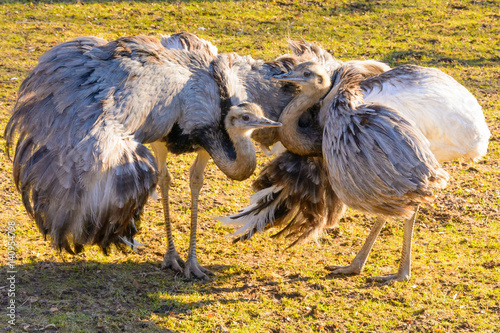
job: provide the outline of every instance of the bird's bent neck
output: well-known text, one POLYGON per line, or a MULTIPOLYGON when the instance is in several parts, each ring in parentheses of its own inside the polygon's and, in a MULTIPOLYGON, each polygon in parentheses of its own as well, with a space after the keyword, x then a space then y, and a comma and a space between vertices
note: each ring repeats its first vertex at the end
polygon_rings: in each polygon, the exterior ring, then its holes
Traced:
POLYGON ((219 168, 230 178, 236 180, 243 180, 249 177, 254 171, 256 167, 256 154, 254 145, 250 138, 251 132, 253 131, 245 131, 237 129, 229 128, 228 127, 227 132, 233 144, 234 149, 236 153, 236 158, 232 158, 227 154, 220 155, 218 163, 216 160, 216 162, 219 168))
POLYGON ((317 155, 321 153, 321 146, 317 144, 316 140, 312 139, 298 130, 300 116, 315 104, 328 90, 328 88, 314 90, 300 91, 296 96, 287 106, 282 112, 279 120, 283 125, 278 129, 280 136, 280 140, 287 149, 296 154, 306 156, 317 155))

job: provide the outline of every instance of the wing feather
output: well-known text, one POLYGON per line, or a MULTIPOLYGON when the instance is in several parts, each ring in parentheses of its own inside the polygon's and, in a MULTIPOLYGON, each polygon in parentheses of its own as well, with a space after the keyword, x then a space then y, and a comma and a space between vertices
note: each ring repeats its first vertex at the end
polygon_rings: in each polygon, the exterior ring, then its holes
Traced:
POLYGON ((13 114, 6 128, 5 137, 9 146, 18 138, 13 164, 14 181, 21 192, 24 205, 44 235, 49 234, 55 247, 73 252, 81 250, 84 244, 99 244, 105 251, 111 243, 122 244, 120 237, 130 240, 137 229, 135 223, 142 208, 157 181, 157 166, 152 154, 139 140, 161 138, 179 118, 179 103, 171 97, 180 91, 194 67, 206 64, 205 60, 182 55, 177 51, 166 51, 158 41, 141 36, 119 39, 109 43, 98 38, 84 37, 55 47, 42 56, 39 63, 22 84, 13 114), (147 119, 156 125, 150 126, 145 123, 147 119))
POLYGON ((345 206, 329 186, 325 169, 321 158, 315 158, 300 156, 290 152, 286 152, 270 162, 263 170, 252 186, 256 192, 251 199, 251 204, 235 215, 219 218, 223 223, 240 227, 232 234, 238 236, 237 240, 249 239, 254 233, 274 228, 282 228, 273 236, 277 237, 281 236, 294 239, 290 247, 319 237, 325 229, 334 227, 345 211, 345 206))
POLYGON ((397 110, 416 126, 429 140, 431 149, 439 162, 447 161, 462 157, 476 159, 486 154, 489 138, 491 133, 487 127, 481 107, 474 96, 463 86, 451 77, 438 69, 409 65, 403 65, 390 70, 380 75, 369 78, 360 83, 364 97, 365 102, 382 104, 397 110))
POLYGON ((415 127, 396 111, 385 106, 373 104, 361 105, 350 113, 338 111, 344 106, 333 104, 328 117, 324 133, 323 150, 332 187, 342 200, 351 207, 376 214, 410 216, 415 205, 432 199, 432 189, 444 187, 448 175, 441 169, 428 147, 428 141, 415 127), (355 141, 358 149, 352 149, 355 141))

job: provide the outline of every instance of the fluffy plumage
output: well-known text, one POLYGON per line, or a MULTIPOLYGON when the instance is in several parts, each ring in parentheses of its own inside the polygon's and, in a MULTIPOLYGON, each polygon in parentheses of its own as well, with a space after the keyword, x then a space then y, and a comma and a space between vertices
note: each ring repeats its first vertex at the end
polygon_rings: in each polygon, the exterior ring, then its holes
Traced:
POLYGON ((376 281, 385 282, 408 280, 411 275, 411 247, 413 231, 419 205, 433 200, 433 190, 445 188, 449 175, 442 169, 430 149, 428 141, 421 132, 396 110, 381 104, 373 103, 364 103, 359 84, 364 78, 354 66, 343 70, 340 75, 338 87, 327 114, 323 137, 323 154, 328 173, 330 184, 339 197, 346 205, 364 212, 376 214, 378 218, 364 245, 351 264, 344 267, 335 266, 327 267, 336 274, 359 274, 363 268, 373 245, 388 216, 406 217, 404 230, 402 254, 398 273, 371 278, 376 281))
MULTIPOLYGON (((231 169, 225 171, 230 177, 241 179, 249 176, 253 171, 244 164, 243 169, 233 168, 237 154, 224 125, 225 114, 221 110, 220 85, 211 68, 215 55, 196 48, 192 51, 166 49, 157 39, 142 36, 120 38, 110 42, 95 37, 83 37, 57 46, 46 52, 21 86, 17 102, 5 132, 8 147, 13 145, 18 136, 14 165, 14 179, 22 195, 27 211, 33 216, 44 235, 50 235, 54 246, 73 252, 72 242, 77 253, 86 244, 99 244, 105 252, 111 243, 122 244, 122 240, 133 244, 132 236, 137 231, 135 222, 149 194, 154 190, 158 175, 157 164, 153 156, 143 144, 153 142, 174 149, 177 153, 203 149, 214 155, 215 164, 231 169)), ((224 72, 228 67, 221 67, 220 72, 224 72)), ((226 57, 221 57, 221 62, 227 61, 226 57)), ((222 85, 232 83, 224 81, 222 85)))
MULTIPOLYGON (((132 236, 137 230, 134 223, 157 180, 157 168, 152 154, 135 136, 141 136, 141 127, 151 111, 154 101, 146 105, 130 102, 131 94, 145 95, 150 94, 143 89, 149 69, 159 69, 162 60, 162 46, 144 37, 118 40, 109 44, 100 38, 80 38, 53 48, 42 56, 39 63, 21 85, 17 102, 5 131, 8 148, 14 142, 15 134, 19 133, 13 165, 14 180, 23 197, 23 202, 28 212, 34 217, 41 232, 45 235, 50 235, 54 246, 73 252, 69 244, 73 241, 75 252, 81 251, 83 244, 98 244, 105 252, 111 242, 121 244, 120 236, 132 241, 132 236), (136 81, 135 90, 128 86, 130 80, 136 81), (148 47, 137 47, 143 43, 148 47), (137 70, 146 66, 144 71, 137 70)), ((176 65, 168 62, 163 71, 167 71, 176 65)))
POLYGON ((331 186, 345 204, 358 210, 379 215, 410 217, 418 205, 433 199, 432 189, 445 187, 448 176, 440 167, 429 147, 429 143, 422 133, 418 130, 396 110, 377 103, 364 103, 359 85, 363 78, 356 69, 351 67, 344 70, 339 79, 339 88, 329 108, 323 136, 323 154, 328 171, 331 186))
MULTIPOLYGON (((324 128, 325 118, 333 99, 337 92, 338 83, 343 71, 349 68, 356 68, 365 79, 360 82, 361 94, 366 102, 377 102, 396 109, 401 113, 429 139, 431 150, 439 162, 461 157, 476 159, 485 154, 490 133, 486 125, 482 111, 475 98, 463 87, 450 77, 437 69, 408 65, 389 70, 386 65, 371 61, 350 61, 335 69, 332 76, 332 90, 323 100, 320 115, 317 120, 324 128)), ((259 199, 260 205, 252 204, 243 210, 245 219, 244 223, 239 213, 225 219, 237 225, 245 225, 248 230, 263 230, 273 226, 282 226, 284 222, 274 222, 274 207, 294 207, 299 210, 311 205, 305 200, 297 201, 294 196, 261 196, 258 191, 254 196, 259 199), (251 227, 254 223, 260 227, 256 228, 251 227)), ((298 180, 284 175, 282 179, 272 184, 274 193, 288 193, 298 180)), ((319 235, 324 231, 325 225, 322 219, 308 220, 309 229, 304 233, 319 235)), ((275 159, 269 165, 286 163, 286 161, 275 159)), ((260 175, 265 178, 271 168, 266 168, 260 175)), ((314 171, 306 168, 299 175, 307 174, 314 171)), ((312 189, 314 184, 310 183, 306 188, 312 189)), ((267 193, 267 187, 259 190, 267 193)), ((317 213, 323 217, 326 213, 317 213)), ((299 181, 305 182, 308 177, 299 181)))
POLYGON ((162 35, 161 44, 167 49, 175 49, 189 51, 200 51, 212 57, 216 57, 218 55, 218 51, 217 47, 210 42, 206 40, 200 38, 193 34, 185 32, 175 34, 171 35, 162 35))
POLYGON ((256 193, 251 198, 251 204, 239 213, 231 216, 217 218, 225 224, 240 227, 233 235, 238 236, 235 241, 248 239, 256 232, 266 230, 272 227, 283 228, 274 236, 282 236, 294 239, 290 247, 318 237, 318 232, 324 229, 333 227, 344 213, 345 207, 338 199, 327 180, 326 170, 323 166, 323 159, 315 157, 305 158, 287 151, 276 158, 263 169, 259 177, 253 184, 253 189, 256 193), (316 225, 321 222, 321 226, 316 225))
POLYGON ((361 89, 365 102, 370 103, 379 103, 398 110, 403 113, 405 117, 414 123, 429 141, 431 150, 439 162, 449 161, 458 158, 466 158, 472 160, 476 160, 486 154, 489 138, 491 134, 486 124, 482 109, 476 99, 469 91, 450 76, 437 69, 411 65, 403 65, 386 72, 380 75, 369 78, 360 83, 361 89))

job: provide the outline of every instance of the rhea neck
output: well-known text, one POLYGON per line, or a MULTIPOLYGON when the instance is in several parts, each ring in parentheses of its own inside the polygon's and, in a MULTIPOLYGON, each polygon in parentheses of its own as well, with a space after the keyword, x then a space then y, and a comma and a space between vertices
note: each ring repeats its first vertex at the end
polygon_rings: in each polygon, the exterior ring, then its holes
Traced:
POLYGON ((255 148, 250 136, 254 129, 226 126, 226 134, 224 135, 219 131, 208 131, 212 132, 204 138, 203 147, 210 155, 219 169, 230 178, 234 180, 244 180, 251 176, 255 170, 257 163, 255 148))
POLYGON ((251 139, 251 135, 255 129, 246 129, 234 128, 229 127, 227 131, 233 143, 236 153, 236 158, 235 163, 244 163, 248 164, 254 171, 256 164, 256 154, 255 147, 251 139))
MULTIPOLYGON (((321 155, 321 147, 320 140, 299 130, 299 120, 303 113, 313 106, 329 91, 331 82, 327 74, 325 76, 322 84, 314 86, 306 85, 300 86, 301 90, 285 108, 281 114, 279 121, 282 123, 282 127, 278 129, 280 135, 280 139, 284 146, 290 151, 296 154, 306 156, 314 156, 321 155)), ((315 137, 322 134, 314 132, 315 137)))

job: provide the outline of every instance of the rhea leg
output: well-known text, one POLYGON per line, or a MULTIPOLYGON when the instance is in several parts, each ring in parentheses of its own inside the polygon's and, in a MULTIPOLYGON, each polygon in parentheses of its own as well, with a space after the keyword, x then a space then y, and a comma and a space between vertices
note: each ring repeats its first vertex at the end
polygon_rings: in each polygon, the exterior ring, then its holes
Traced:
POLYGON ((166 159, 168 152, 167 148, 164 143, 154 142, 151 145, 155 154, 159 170, 159 182, 161 193, 161 200, 162 202, 167 235, 167 251, 164 256, 164 259, 162 263, 162 268, 171 268, 176 271, 180 272, 184 271, 181 267, 184 263, 175 248, 173 240, 171 222, 169 212, 169 189, 171 182, 171 176, 167 168, 166 159))
POLYGON ((405 221, 404 229, 403 244, 401 258, 399 265, 398 272, 387 276, 377 276, 368 279, 371 281, 389 283, 396 281, 408 281, 411 276, 411 253, 412 239, 414 227, 418 211, 418 206, 414 213, 410 218, 405 221))
POLYGON ((205 150, 199 152, 194 163, 193 164, 190 169, 191 206, 191 221, 190 242, 187 260, 185 266, 184 273, 187 278, 191 278, 191 274, 199 278, 208 279, 207 274, 212 275, 213 273, 199 264, 196 255, 196 232, 197 226, 198 204, 198 200, 199 194, 203 185, 203 176, 204 170, 209 160, 210 156, 205 150))
POLYGON ((333 274, 346 274, 355 275, 360 274, 364 267, 375 241, 383 227, 386 221, 386 219, 382 217, 377 217, 375 224, 371 230, 364 244, 361 249, 353 260, 349 266, 330 266, 324 267, 328 270, 332 271, 333 274))

